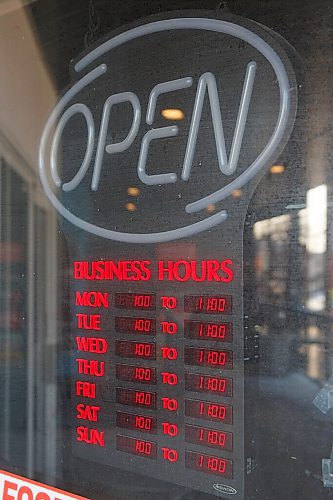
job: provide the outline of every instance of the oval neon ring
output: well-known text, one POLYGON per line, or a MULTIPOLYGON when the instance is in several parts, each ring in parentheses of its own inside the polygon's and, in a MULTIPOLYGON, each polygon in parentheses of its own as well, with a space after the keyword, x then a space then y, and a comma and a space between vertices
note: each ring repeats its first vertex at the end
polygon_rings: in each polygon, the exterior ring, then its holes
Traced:
MULTIPOLYGON (((218 203, 230 195, 234 190, 239 189, 257 174, 266 164, 279 146, 287 128, 290 111, 290 85, 286 70, 278 54, 260 37, 246 28, 226 21, 204 18, 179 18, 153 22, 129 30, 114 37, 100 45, 82 58, 75 66, 76 72, 80 71, 111 50, 125 43, 150 34, 181 29, 191 29, 209 31, 230 35, 242 40, 251 45, 266 58, 272 67, 276 75, 279 87, 280 105, 277 123, 268 143, 258 157, 241 175, 224 187, 203 198, 188 204, 185 209, 189 213, 194 213, 204 209, 209 205, 218 203)), ((57 198, 50 187, 47 175, 45 158, 48 139, 53 128, 66 106, 75 95, 97 78, 106 72, 107 68, 105 64, 101 64, 78 81, 71 88, 59 101, 49 116, 42 134, 39 150, 39 172, 42 185, 47 196, 58 212, 71 223, 83 230, 106 239, 129 243, 155 243, 169 241, 190 236, 214 227, 227 219, 227 211, 222 211, 193 224, 167 231, 152 233, 131 233, 119 232, 100 227, 83 220, 69 211, 57 198)))

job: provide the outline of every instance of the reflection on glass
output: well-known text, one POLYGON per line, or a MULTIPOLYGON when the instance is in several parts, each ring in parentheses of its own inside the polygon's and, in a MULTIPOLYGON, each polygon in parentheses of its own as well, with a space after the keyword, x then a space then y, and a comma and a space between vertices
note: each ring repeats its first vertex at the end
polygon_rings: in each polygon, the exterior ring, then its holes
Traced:
POLYGON ((140 192, 139 188, 135 187, 130 187, 127 189, 127 193, 131 196, 136 197, 140 194, 140 192))
POLYGON ((280 174, 284 172, 285 168, 285 166, 283 165, 273 165, 270 169, 271 174, 280 174))
POLYGON ((327 238, 327 185, 320 185, 307 191, 306 208, 256 222, 254 226, 256 291, 261 307, 261 316, 263 320, 258 327, 262 340, 261 345, 265 357, 264 370, 271 374, 279 375, 304 370, 308 376, 314 379, 324 380, 330 370, 330 363, 326 353, 329 346, 329 318, 318 313, 325 309, 326 298, 327 238))
POLYGON ((208 204, 206 208, 207 212, 210 213, 214 212, 216 209, 216 205, 214 204, 208 204))
POLYGON ((125 206, 128 211, 133 212, 137 210, 137 205, 133 203, 129 202, 128 204, 127 202, 125 206))
POLYGON ((309 253, 316 254, 323 254, 326 250, 326 241, 327 219, 327 186, 324 184, 308 190, 307 195, 307 222, 308 226, 307 243, 307 249, 309 253))
POLYGON ((166 108, 168 109, 163 109, 161 112, 161 114, 165 119, 175 121, 179 121, 184 119, 184 113, 182 110, 174 108, 166 108))

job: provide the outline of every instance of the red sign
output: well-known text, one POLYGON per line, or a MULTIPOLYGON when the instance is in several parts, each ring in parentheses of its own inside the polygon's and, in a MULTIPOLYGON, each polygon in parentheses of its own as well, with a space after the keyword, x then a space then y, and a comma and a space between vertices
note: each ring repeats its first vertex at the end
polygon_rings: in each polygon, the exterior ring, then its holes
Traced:
POLYGON ((0 486, 1 500, 18 500, 22 499, 37 500, 88 500, 87 498, 58 489, 8 472, 0 470, 0 486))

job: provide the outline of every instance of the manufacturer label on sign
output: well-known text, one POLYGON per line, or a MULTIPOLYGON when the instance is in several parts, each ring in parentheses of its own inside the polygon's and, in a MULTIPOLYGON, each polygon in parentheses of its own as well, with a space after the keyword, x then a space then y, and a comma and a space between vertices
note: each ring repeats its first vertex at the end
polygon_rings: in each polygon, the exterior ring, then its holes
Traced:
POLYGON ((89 500, 86 498, 49 486, 2 470, 0 470, 0 484, 1 500, 75 500, 89 500))

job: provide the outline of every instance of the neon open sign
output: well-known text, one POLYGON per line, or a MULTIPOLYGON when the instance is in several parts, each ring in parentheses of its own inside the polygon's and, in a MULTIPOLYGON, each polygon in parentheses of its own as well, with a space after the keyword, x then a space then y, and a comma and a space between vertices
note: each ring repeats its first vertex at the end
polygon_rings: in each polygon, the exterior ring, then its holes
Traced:
MULTIPOLYGON (((159 81, 153 85, 147 102, 140 102, 138 95, 124 83, 124 89, 107 97, 97 123, 89 106, 82 102, 71 103, 83 89, 98 88, 99 78, 108 72, 108 66, 104 62, 88 72, 74 84, 59 101, 49 116, 41 138, 39 157, 40 178, 46 194, 59 213, 73 224, 84 230, 107 239, 127 242, 152 243, 182 238, 211 228, 227 219, 228 213, 224 210, 182 227, 160 232, 135 233, 121 232, 99 226, 74 213, 63 204, 55 193, 60 187, 64 193, 70 193, 77 188, 89 172, 91 176, 90 190, 98 192, 105 159, 126 151, 131 147, 141 126, 151 126, 143 136, 135 168, 136 174, 142 183, 149 186, 188 182, 191 176, 193 160, 197 145, 200 124, 205 96, 208 96, 211 114, 211 126, 214 133, 216 150, 222 187, 199 199, 188 200, 185 209, 190 221, 191 215, 225 199, 235 190, 245 185, 267 164, 285 136, 291 114, 290 83, 284 64, 275 50, 259 36, 243 26, 215 19, 199 18, 178 18, 153 22, 126 31, 108 40, 83 57, 74 67, 77 73, 104 57, 114 49, 134 40, 168 31, 171 35, 176 30, 198 30, 202 32, 212 32, 237 38, 253 48, 264 57, 274 71, 279 86, 279 105, 275 127, 266 145, 256 158, 236 177, 226 184, 226 177, 234 174, 237 168, 247 122, 253 89, 256 84, 257 62, 251 59, 243 66, 243 79, 229 156, 226 149, 221 109, 226 103, 221 104, 215 75, 209 71, 204 72, 196 81, 190 73, 169 81, 159 81), (147 162, 153 142, 159 145, 166 138, 176 137, 179 133, 177 125, 162 127, 154 126, 157 102, 160 97, 171 92, 183 91, 196 85, 190 127, 187 136, 180 178, 172 171, 158 173, 154 175, 147 173, 147 162), (84 117, 88 134, 82 140, 85 144, 85 155, 75 175, 66 182, 62 181, 59 172, 58 158, 60 146, 65 127, 75 115, 84 117), (133 120, 128 125, 127 136, 120 141, 108 143, 107 133, 112 121, 112 108, 123 103, 131 104, 133 120), (143 111, 146 107, 145 117, 143 111)), ((155 75, 154 82, 159 78, 155 75)))

